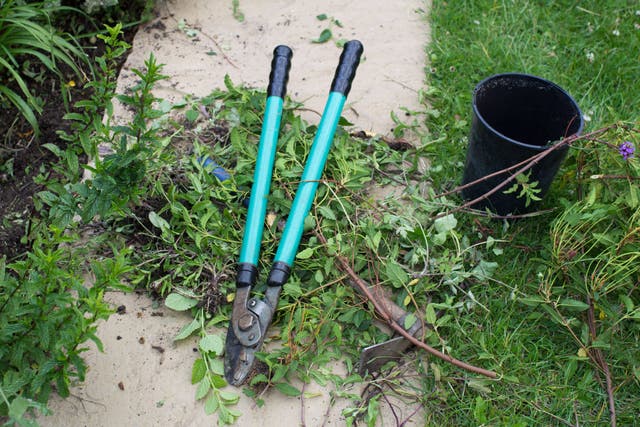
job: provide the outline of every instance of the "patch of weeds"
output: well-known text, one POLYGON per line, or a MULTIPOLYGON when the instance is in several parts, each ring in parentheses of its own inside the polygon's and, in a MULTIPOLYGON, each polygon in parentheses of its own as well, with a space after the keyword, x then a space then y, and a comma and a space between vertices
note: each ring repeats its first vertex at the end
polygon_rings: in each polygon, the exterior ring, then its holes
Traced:
POLYGON ((78 157, 80 153, 87 155, 92 162, 81 167, 90 173, 90 178, 77 182, 64 183, 53 181, 48 183, 48 189, 38 195, 42 203, 50 207, 49 218, 53 223, 63 227, 68 226, 76 214, 86 223, 97 216, 103 218, 128 210, 130 204, 137 202, 142 194, 146 193, 143 183, 150 161, 157 158, 162 150, 163 139, 159 135, 157 125, 153 121, 165 114, 155 106, 160 102, 151 92, 154 85, 166 77, 160 74, 161 65, 157 64, 152 54, 145 63, 146 70, 133 70, 140 80, 132 89, 132 94, 116 96, 119 101, 134 111, 130 123, 123 125, 113 124, 113 109, 112 100, 115 96, 116 72, 114 68, 115 61, 129 46, 119 39, 121 28, 119 24, 114 27, 107 27, 108 35, 98 35, 106 44, 105 55, 97 60, 102 72, 100 79, 87 84, 95 90, 91 98, 75 104, 83 112, 66 114, 66 118, 74 121, 74 133, 60 135, 72 144, 64 152, 51 144, 47 147, 60 156, 66 169, 63 175, 70 179, 79 174, 80 168, 78 157), (104 110, 107 118, 103 121, 96 112, 104 110))
POLYGON ((34 411, 47 412, 46 404, 52 391, 67 398, 71 384, 85 379, 86 367, 81 355, 87 348, 84 343, 91 339, 100 351, 103 347, 95 334, 97 321, 108 317, 112 312, 103 300, 105 292, 112 289, 131 290, 121 282, 132 270, 130 249, 121 247, 121 240, 90 236, 80 236, 78 223, 72 217, 77 214, 89 223, 97 213, 105 223, 122 215, 140 194, 147 161, 158 140, 156 128, 147 126, 161 115, 151 106, 156 100, 150 95, 153 84, 161 77, 154 59, 149 59, 146 72, 138 72, 141 82, 131 95, 120 100, 133 108, 132 123, 118 127, 111 123, 113 113, 111 102, 115 91, 116 59, 129 47, 120 40, 121 27, 117 25, 101 36, 107 45, 104 56, 97 59, 100 77, 89 84, 94 91, 93 98, 76 103, 82 113, 72 113, 67 117, 76 122, 74 135, 64 135, 71 144, 64 150, 52 144, 45 146, 60 157, 60 162, 52 167, 53 172, 44 169, 38 180, 47 186, 47 190, 39 193, 37 207, 41 212, 40 218, 31 220, 29 234, 31 248, 25 255, 9 262, 0 259, 0 360, 0 420, 21 425, 36 425, 31 417, 34 411), (89 181, 79 182, 81 167, 92 170, 93 176, 89 181), (101 159, 99 155, 104 143, 110 143, 114 151, 101 159), (94 166, 80 165, 80 158, 94 158, 94 166), (91 285, 86 284, 88 275, 93 278, 91 285))
MULTIPOLYGON (((445 198, 426 200, 418 195, 416 177, 402 171, 393 179, 410 185, 403 194, 379 203, 366 193, 369 187, 393 183, 388 177, 406 169, 401 166, 416 153, 411 150, 397 151, 381 139, 355 138, 339 126, 312 212, 305 223, 306 232, 289 282, 283 287, 270 339, 279 339, 284 346, 258 355, 266 368, 251 379, 252 387, 270 388, 294 397, 304 393, 289 382, 295 378, 343 388, 363 379, 354 372, 361 347, 388 339, 388 335, 375 327, 372 307, 365 305, 350 284, 350 279, 337 268, 338 256, 349 260, 352 270, 366 281, 389 289, 395 303, 410 313, 406 322, 432 322, 425 336, 427 342, 447 353, 471 355, 446 344, 446 336, 451 330, 453 317, 479 307, 471 285, 488 279, 496 267, 493 254, 484 255, 485 241, 461 233, 455 215, 434 218, 450 203, 445 198), (348 381, 332 373, 327 364, 344 358, 349 372, 348 381), (436 311, 449 310, 448 314, 436 317, 436 311)), ((136 219, 146 237, 135 253, 140 267, 132 281, 169 297, 170 307, 177 294, 188 295, 195 318, 179 335, 180 339, 196 332, 204 339, 215 324, 226 326, 234 293, 234 267, 240 247, 246 209, 243 203, 250 189, 266 97, 263 92, 237 87, 226 79, 226 90, 182 103, 183 127, 172 137, 172 164, 156 165, 150 172, 156 181, 147 197, 155 201, 148 211, 138 211, 136 219), (198 160, 206 156, 228 172, 229 178, 221 180, 198 160), (213 290, 218 296, 214 305, 208 302, 213 290)), ((297 105, 287 102, 282 120, 283 126, 276 158, 259 269, 266 272, 279 242, 279 236, 316 130, 294 113, 297 105)), ((209 402, 207 407, 226 411, 233 400, 220 389, 225 385, 216 351, 201 348, 197 371, 198 395, 209 402)), ((264 292, 264 283, 256 287, 257 294, 264 292)))
POLYGON ((0 418, 7 415, 12 422, 22 425, 32 425, 25 416, 34 409, 46 413, 46 404, 50 395, 54 390, 63 397, 69 397, 69 386, 74 382, 85 380, 86 366, 80 355, 88 349, 81 344, 91 339, 101 351, 102 345, 96 334, 96 321, 106 319, 112 311, 103 300, 104 292, 110 288, 127 289, 121 285, 119 278, 131 270, 128 260, 128 252, 113 248, 112 256, 88 263, 84 262, 86 251, 83 246, 75 245, 80 236, 52 226, 39 232, 26 258, 7 264, 4 259, 0 259, 0 280, 3 284, 0 293, 0 368, 2 375, 0 382, 0 418), (94 273, 95 281, 90 287, 85 284, 85 274, 94 273))
MULTIPOLYGON (((638 235, 640 231, 639 192, 636 183, 640 178, 640 167, 636 159, 629 157, 629 149, 620 152, 619 147, 628 148, 634 145, 627 138, 638 139, 638 133, 618 128, 581 147, 584 165, 580 173, 586 180, 585 198, 572 203, 567 202, 563 212, 550 225, 550 257, 538 274, 538 295, 523 298, 523 302, 540 308, 550 320, 560 326, 575 343, 576 352, 562 355, 565 382, 594 375, 606 394, 610 423, 615 424, 618 413, 622 424, 631 423, 639 407, 622 396, 637 393, 640 382, 636 353, 633 349, 639 331, 640 309, 633 300, 638 301, 640 249, 638 235), (594 371, 584 370, 579 367, 588 363, 594 371)), ((600 413, 584 410, 582 415, 601 422, 600 413)))

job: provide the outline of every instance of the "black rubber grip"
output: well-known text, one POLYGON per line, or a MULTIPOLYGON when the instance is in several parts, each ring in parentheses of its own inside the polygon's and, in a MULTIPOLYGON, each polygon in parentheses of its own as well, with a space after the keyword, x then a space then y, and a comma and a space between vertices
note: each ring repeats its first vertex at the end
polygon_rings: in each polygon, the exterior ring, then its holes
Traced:
POLYGON ((257 266, 250 263, 239 263, 237 267, 236 288, 243 288, 249 286, 253 286, 255 283, 258 275, 258 271, 257 266))
POLYGON ((286 92, 286 88, 289 77, 289 72, 291 65, 292 51, 288 46, 280 45, 274 49, 272 62, 271 63, 271 70, 269 78, 269 83, 267 91, 267 96, 275 96, 284 98, 286 92))
POLYGON ((359 64, 361 56, 363 52, 363 46, 361 42, 357 40, 352 40, 344 44, 343 52, 340 57, 340 61, 335 74, 331 87, 331 92, 340 92, 346 97, 351 89, 351 85, 356 73, 357 68, 359 64))
POLYGON ((273 264, 267 280, 267 285, 271 287, 278 286, 282 287, 288 279, 290 274, 290 266, 283 262, 278 261, 273 264))

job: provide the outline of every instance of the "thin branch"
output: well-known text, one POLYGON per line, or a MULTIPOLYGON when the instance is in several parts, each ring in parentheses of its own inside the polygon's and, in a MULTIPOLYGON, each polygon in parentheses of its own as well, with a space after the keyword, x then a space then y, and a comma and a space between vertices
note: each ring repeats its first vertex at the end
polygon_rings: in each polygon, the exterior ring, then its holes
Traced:
POLYGON ((487 198, 501 189, 511 182, 519 175, 525 172, 531 168, 541 160, 552 152, 566 145, 570 145, 576 141, 586 139, 594 139, 594 137, 617 127, 616 125, 611 125, 580 136, 573 135, 563 139, 555 144, 535 155, 516 164, 470 182, 438 195, 434 196, 435 199, 459 192, 467 188, 494 177, 517 170, 515 172, 499 184, 484 194, 457 207, 451 211, 443 212, 436 216, 436 218, 460 211, 466 209, 480 201, 487 198))
MULTIPOLYGON (((442 352, 415 338, 393 319, 387 307, 374 297, 368 284, 353 270, 344 256, 335 254, 335 258, 339 269, 349 276, 360 292, 373 304, 376 311, 381 318, 394 330, 401 335, 411 343, 433 355, 455 366, 470 372, 482 375, 494 379, 498 377, 495 372, 468 364, 442 352)), ((323 245, 327 245, 327 240, 317 228, 316 235, 323 245)))
MULTIPOLYGON (((598 348, 593 348, 588 350, 593 353, 595 363, 602 371, 605 377, 606 387, 606 391, 608 398, 608 404, 610 416, 611 427, 616 427, 616 414, 613 382, 609 368, 602 351, 598 348)), ((594 307, 594 304, 590 297, 587 297, 587 302, 589 307, 587 314, 588 325, 592 341, 595 341, 597 336, 596 331, 594 307)))

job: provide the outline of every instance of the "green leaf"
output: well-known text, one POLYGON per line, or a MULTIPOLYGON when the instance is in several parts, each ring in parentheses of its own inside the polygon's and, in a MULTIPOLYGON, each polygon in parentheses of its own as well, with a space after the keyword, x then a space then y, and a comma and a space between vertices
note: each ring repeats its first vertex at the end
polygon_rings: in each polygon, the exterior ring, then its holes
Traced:
POLYGON ((253 386, 260 383, 268 383, 269 381, 268 377, 264 374, 258 374, 251 379, 250 384, 252 386, 253 386))
POLYGON ((185 114, 186 119, 190 122, 194 122, 199 117, 199 113, 197 110, 193 109, 190 109, 186 111, 185 114))
POLYGON ((576 311, 580 312, 589 309, 589 304, 584 303, 584 302, 573 299, 568 298, 564 298, 559 302, 558 306, 566 308, 572 311, 576 311))
POLYGON ((634 304, 632 300, 626 295, 622 294, 618 297, 624 305, 627 313, 631 313, 634 309, 634 304))
POLYGON ((425 314, 425 318, 426 322, 432 325, 436 325, 437 318, 435 310, 433 303, 429 303, 426 308, 425 314))
POLYGON ((303 259, 308 259, 312 257, 315 250, 315 248, 309 247, 308 247, 298 253, 296 257, 298 259, 305 260, 303 259))
POLYGON ((174 341, 177 341, 182 340, 187 338, 200 327, 200 323, 197 319, 193 319, 192 322, 184 326, 174 338, 174 341))
POLYGON ((154 211, 150 211, 148 215, 149 221, 150 219, 151 224, 163 231, 171 229, 170 228, 170 224, 163 218, 154 211))
POLYGON ((480 262, 475 266, 471 272, 475 277, 482 280, 491 277, 496 268, 498 267, 498 263, 494 262, 489 262, 484 260, 480 260, 480 262))
POLYGON ((275 386, 280 392, 288 396, 295 397, 296 397, 301 395, 301 391, 295 387, 289 384, 285 383, 276 383, 275 386))
POLYGON ((319 37, 316 39, 312 40, 313 43, 325 43, 331 39, 332 35, 332 33, 330 29, 324 29, 321 33, 319 37))
POLYGON ((167 296, 165 301, 165 305, 169 308, 175 311, 185 311, 190 309, 194 307, 198 304, 197 300, 190 298, 184 296, 176 293, 172 293, 167 296))
POLYGON ((225 403, 229 405, 237 403, 239 400, 239 395, 235 393, 227 391, 221 390, 220 389, 219 394, 220 399, 224 401, 225 403))
POLYGON ((293 282, 289 282, 284 285, 283 290, 284 294, 293 298, 298 298, 303 295, 303 291, 299 284, 293 282))
POLYGON ((323 13, 324 14, 320 14, 316 16, 316 19, 320 21, 323 21, 328 19, 328 16, 327 15, 323 13))
POLYGON ((332 220, 336 221, 336 217, 332 209, 325 205, 321 205, 323 206, 318 206, 317 211, 326 219, 332 220))
POLYGON ((401 265, 394 261, 389 261, 386 266, 385 269, 386 274, 392 285, 397 288, 400 288, 409 281, 409 276, 402 267, 401 265))
MULTIPOLYGON (((339 119, 338 124, 341 126, 353 126, 354 124, 350 122, 345 118, 342 115, 339 119)), ((336 43, 338 45, 340 41, 336 43)), ((337 47, 341 47, 343 46, 339 46, 337 47)))
POLYGON ((207 335, 199 340, 199 347, 202 352, 207 353, 211 352, 217 355, 222 354, 224 347, 224 343, 221 337, 217 335, 207 335))
POLYGON ((534 307, 539 305, 545 302, 545 301, 542 297, 538 296, 530 296, 532 297, 527 297, 519 298, 519 301, 524 304, 528 306, 532 306, 534 307))
POLYGON ((482 424, 486 423, 488 419, 487 416, 487 409, 488 405, 486 401, 482 397, 478 395, 475 400, 475 403, 473 413, 475 419, 478 423, 482 424))
POLYGON ((546 304, 543 304, 541 307, 547 312, 552 320, 561 325, 564 325, 564 321, 563 319, 553 308, 546 304))
POLYGON ((222 359, 215 357, 217 358, 210 358, 208 359, 209 363, 209 368, 211 372, 217 375, 224 375, 224 364, 222 360, 222 359))
POLYGON ((205 412, 207 415, 211 415, 217 411, 220 405, 218 404, 220 403, 217 397, 213 392, 206 401, 205 404, 204 408, 205 412))
POLYGON ((211 388, 210 383, 208 380, 201 380, 199 384, 196 393, 196 400, 200 400, 204 398, 207 394, 211 388))
POLYGON ((210 377, 213 387, 219 389, 224 387, 228 384, 223 376, 219 375, 212 374, 210 377))
POLYGON ((192 368, 191 383, 195 384, 203 380, 207 371, 206 364, 202 357, 195 360, 192 368))
POLYGON ((63 157, 62 156, 64 152, 56 145, 52 143, 47 143, 40 146, 46 148, 54 154, 59 157, 63 157))
POLYGON ((9 406, 9 416, 14 419, 21 419, 25 413, 27 409, 31 406, 30 400, 25 398, 21 396, 16 396, 9 406))
POLYGON ((403 326, 405 330, 409 330, 416 322, 417 321, 417 317, 412 313, 408 313, 410 314, 407 314, 404 320, 404 324, 403 326))
POLYGON ((457 221, 453 214, 450 214, 443 217, 439 218, 434 221, 434 226, 438 234, 445 234, 455 229, 457 225, 457 221))

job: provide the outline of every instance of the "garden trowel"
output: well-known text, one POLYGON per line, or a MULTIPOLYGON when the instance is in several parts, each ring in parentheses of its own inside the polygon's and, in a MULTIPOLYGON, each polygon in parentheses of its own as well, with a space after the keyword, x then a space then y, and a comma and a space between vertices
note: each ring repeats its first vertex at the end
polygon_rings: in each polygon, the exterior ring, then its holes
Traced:
MULTIPOLYGON (((412 343, 402 336, 398 336, 381 343, 368 346, 361 351, 359 366, 359 373, 362 375, 375 372, 388 362, 400 360, 407 349, 411 347, 412 343)), ((367 285, 368 289, 371 294, 394 322, 402 326, 412 337, 422 340, 425 330, 429 325, 424 323, 421 319, 415 319, 410 326, 408 321, 409 313, 392 301, 390 294, 379 285, 367 285)), ((351 284, 358 292, 363 293, 358 285, 351 284)))

